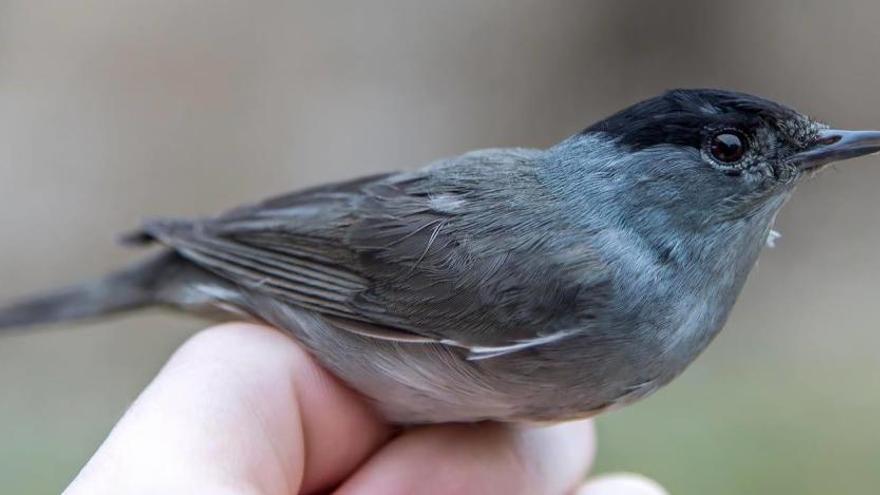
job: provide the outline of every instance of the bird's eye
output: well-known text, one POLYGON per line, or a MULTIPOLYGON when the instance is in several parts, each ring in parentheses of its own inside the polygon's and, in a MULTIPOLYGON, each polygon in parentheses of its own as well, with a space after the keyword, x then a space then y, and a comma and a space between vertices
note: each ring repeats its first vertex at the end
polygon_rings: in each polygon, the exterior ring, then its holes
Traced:
POLYGON ((714 135, 709 142, 709 151, 714 159, 724 163, 733 163, 739 161, 744 155, 747 149, 748 143, 747 139, 743 133, 735 130, 725 130, 714 135))

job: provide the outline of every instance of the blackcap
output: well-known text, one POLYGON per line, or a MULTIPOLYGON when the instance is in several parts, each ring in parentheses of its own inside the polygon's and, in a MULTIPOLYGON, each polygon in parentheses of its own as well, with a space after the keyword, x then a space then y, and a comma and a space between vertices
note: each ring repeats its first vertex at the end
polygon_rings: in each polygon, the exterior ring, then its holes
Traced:
POLYGON ((133 245, 160 244, 162 253, 97 281, 31 298, 0 310, 0 329, 76 319, 154 305, 260 320, 289 331, 324 366, 371 400, 390 422, 406 423, 491 420, 512 421, 554 421, 587 417, 646 396, 679 375, 720 331, 771 230, 775 216, 798 184, 833 161, 880 151, 880 131, 838 131, 780 104, 746 94, 716 90, 674 90, 627 108, 548 149, 487 149, 441 160, 417 171, 390 173, 294 192, 210 218, 149 221, 124 240, 133 245))

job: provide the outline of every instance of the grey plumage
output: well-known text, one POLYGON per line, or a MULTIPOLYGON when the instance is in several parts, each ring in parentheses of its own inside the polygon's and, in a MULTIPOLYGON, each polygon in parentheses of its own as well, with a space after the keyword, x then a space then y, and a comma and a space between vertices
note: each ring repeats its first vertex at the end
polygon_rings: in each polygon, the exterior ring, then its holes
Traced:
MULTIPOLYGON (((720 330, 771 229, 774 217, 800 178, 818 168, 817 147, 835 147, 826 127, 778 104, 739 93, 695 90, 672 92, 632 107, 549 149, 496 149, 473 152, 438 162, 418 171, 380 175, 293 193, 207 219, 151 221, 125 239, 131 244, 160 243, 168 250, 154 259, 96 282, 0 309, 0 328, 87 317, 154 304, 246 314, 291 331, 324 365, 371 399, 390 420, 405 423, 483 420, 558 420, 589 416, 647 395, 679 374, 720 330), (728 134, 720 144, 712 140, 724 132, 747 141, 743 155, 735 162, 713 158, 718 147, 737 143, 728 134)), ((877 143, 861 140, 861 154, 877 151, 877 143)))

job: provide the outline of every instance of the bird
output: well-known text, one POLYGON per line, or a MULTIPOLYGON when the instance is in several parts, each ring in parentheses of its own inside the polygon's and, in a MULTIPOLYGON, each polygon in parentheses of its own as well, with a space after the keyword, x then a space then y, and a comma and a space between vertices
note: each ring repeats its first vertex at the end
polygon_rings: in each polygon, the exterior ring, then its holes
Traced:
POLYGON ((0 308, 0 330, 95 317, 151 306, 168 306, 220 318, 246 318, 268 323, 289 333, 324 367, 365 397, 387 421, 403 425, 448 422, 556 422, 594 416, 646 397, 681 374, 721 329, 762 249, 773 237, 774 218, 797 186, 835 161, 880 152, 880 131, 840 131, 780 103, 739 92, 714 89, 678 89, 638 102, 547 148, 485 149, 439 160, 417 170, 386 173, 301 190, 203 218, 148 220, 122 239, 129 246, 160 246, 142 261, 95 280, 24 299, 0 308))

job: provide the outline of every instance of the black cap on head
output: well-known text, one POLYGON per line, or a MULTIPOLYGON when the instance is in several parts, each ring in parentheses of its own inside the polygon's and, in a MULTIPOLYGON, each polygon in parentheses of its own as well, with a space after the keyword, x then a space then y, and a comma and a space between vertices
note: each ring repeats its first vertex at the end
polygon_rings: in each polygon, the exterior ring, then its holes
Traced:
POLYGON ((634 150, 642 149, 661 144, 671 144, 700 148, 707 128, 729 128, 748 129, 761 125, 791 122, 806 122, 806 118, 795 110, 775 102, 744 93, 713 89, 676 89, 633 105, 585 129, 582 134, 601 132, 613 137, 620 143, 634 150))

